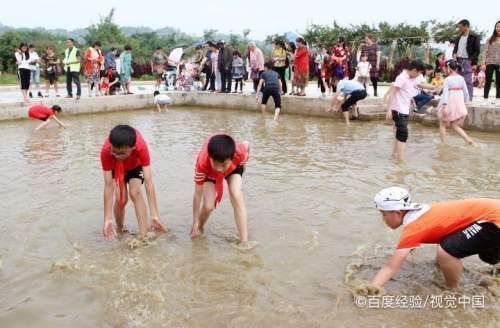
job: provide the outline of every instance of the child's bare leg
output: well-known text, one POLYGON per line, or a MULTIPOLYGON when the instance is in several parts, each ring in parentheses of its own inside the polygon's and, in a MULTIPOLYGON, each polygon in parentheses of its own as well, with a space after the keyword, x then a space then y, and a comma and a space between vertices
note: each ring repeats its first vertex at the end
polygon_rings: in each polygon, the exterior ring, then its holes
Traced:
POLYGON ((404 155, 405 145, 406 143, 400 141, 396 141, 396 160, 399 161, 403 161, 404 159, 404 155))
POLYGON ((138 223, 139 229, 139 234, 141 239, 145 238, 148 230, 148 215, 145 201, 141 190, 142 182, 139 178, 132 178, 129 182, 129 191, 130 197, 134 205, 136 215, 138 223))
POLYGON ((261 110, 262 114, 266 114, 266 105, 262 104, 261 106, 261 110))
POLYGON ((277 120, 280 113, 280 108, 278 107, 275 108, 274 118, 275 122, 277 120))
POLYGON ((168 110, 168 106, 165 104, 163 105, 162 106, 162 110, 166 112, 168 110))
POLYGON ((343 111, 342 114, 344 117, 346 125, 350 125, 349 112, 350 111, 343 111))
POLYGON ((36 130, 40 130, 42 128, 46 126, 50 123, 50 119, 46 119, 48 120, 44 121, 37 126, 36 130))
POLYGON ((230 199, 234 210, 234 214, 236 223, 240 238, 240 242, 247 242, 248 240, 247 214, 247 212, 242 191, 242 176, 238 174, 234 174, 229 177, 228 182, 229 189, 230 195, 230 199))
POLYGON ((440 121, 440 127, 439 125, 440 132, 440 136, 442 143, 445 143, 446 141, 446 124, 444 122, 440 121))
POLYGON ((461 279, 463 268, 463 264, 461 260, 452 256, 445 251, 441 246, 438 246, 437 251, 436 259, 440 268, 443 273, 447 286, 451 288, 456 288, 459 284, 461 279))
POLYGON ((196 221, 193 225, 191 233, 191 237, 195 237, 204 232, 204 226, 215 207, 215 201, 217 193, 216 194, 215 184, 211 182, 205 182, 203 186, 203 190, 202 205, 198 217, 196 221))
POLYGON ((474 146, 476 145, 474 142, 467 134, 459 125, 458 122, 454 122, 456 123, 452 123, 452 128, 469 144, 474 146))
POLYGON ((155 111, 160 112, 161 112, 161 106, 158 104, 156 104, 156 108, 157 110, 155 111))
POLYGON ((123 207, 120 207, 119 204, 120 195, 120 191, 119 187, 115 187, 115 195, 114 212, 115 220, 117 227, 117 232, 120 233, 127 232, 127 230, 124 225, 125 211, 125 207, 128 201, 128 197, 127 186, 125 183, 124 189, 123 202, 123 207))

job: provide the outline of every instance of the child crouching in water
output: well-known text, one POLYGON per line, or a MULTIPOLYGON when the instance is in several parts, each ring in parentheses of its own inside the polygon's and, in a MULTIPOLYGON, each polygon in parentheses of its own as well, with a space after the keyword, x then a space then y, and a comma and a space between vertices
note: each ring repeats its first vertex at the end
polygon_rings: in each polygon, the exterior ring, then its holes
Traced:
POLYGON ((35 130, 38 130, 46 126, 50 123, 51 117, 55 120, 60 127, 66 128, 66 126, 56 117, 56 113, 60 113, 62 110, 59 105, 54 105, 50 107, 40 104, 36 105, 32 105, 28 110, 28 116, 33 119, 37 119, 43 121, 35 130))
POLYGON ((467 87, 464 79, 458 72, 460 68, 458 64, 455 60, 447 60, 445 66, 449 76, 444 80, 442 97, 439 105, 438 106, 438 116, 440 120, 440 135, 442 143, 446 142, 446 132, 447 126, 451 126, 469 145, 476 146, 476 144, 460 126, 460 124, 468 113, 465 103, 469 103, 469 96, 467 87))
POLYGON ((157 112, 165 111, 168 109, 166 105, 170 105, 172 101, 170 97, 166 95, 162 94, 157 90, 153 92, 154 99, 153 101, 156 106, 157 112))
POLYGON ((477 254, 483 262, 494 265, 500 262, 500 200, 484 198, 470 199, 439 202, 428 205, 427 204, 413 203, 407 190, 397 187, 391 187, 382 190, 375 196, 374 201, 386 225, 393 229, 403 226, 403 230, 395 251, 392 257, 378 272, 371 281, 372 286, 380 288, 395 276, 411 251, 419 247, 423 244, 437 244, 436 261, 444 276, 446 284, 449 288, 455 288, 459 285, 463 270, 462 258, 477 254))

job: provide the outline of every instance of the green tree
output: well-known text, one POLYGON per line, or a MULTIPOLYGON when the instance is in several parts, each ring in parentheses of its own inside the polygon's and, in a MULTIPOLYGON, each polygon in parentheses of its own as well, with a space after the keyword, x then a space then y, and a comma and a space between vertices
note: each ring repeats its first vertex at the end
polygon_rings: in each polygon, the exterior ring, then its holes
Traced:
POLYGON ((23 39, 20 33, 14 30, 3 33, 0 37, 0 59, 2 67, 1 66, 1 71, 4 71, 12 73, 16 71, 16 63, 14 55, 15 51, 19 46, 23 39))
POLYGON ((89 45, 96 41, 100 41, 103 45, 112 46, 120 45, 124 44, 126 39, 121 30, 120 27, 113 22, 113 18, 115 10, 116 9, 112 8, 109 13, 109 14, 103 17, 101 15, 99 24, 94 24, 90 25, 87 29, 88 34, 85 37, 85 42, 89 45))

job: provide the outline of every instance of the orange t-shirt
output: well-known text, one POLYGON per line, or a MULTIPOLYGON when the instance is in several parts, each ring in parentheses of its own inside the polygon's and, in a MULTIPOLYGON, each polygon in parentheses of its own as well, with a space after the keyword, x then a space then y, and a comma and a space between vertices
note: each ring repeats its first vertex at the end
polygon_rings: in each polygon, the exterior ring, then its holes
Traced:
POLYGON ((468 226, 477 221, 485 221, 493 223, 500 227, 500 200, 496 199, 491 199, 482 198, 478 199, 471 199, 442 202, 431 204, 430 209, 421 216, 405 226, 396 249, 414 248, 424 244, 434 244, 439 243, 447 236, 468 226))

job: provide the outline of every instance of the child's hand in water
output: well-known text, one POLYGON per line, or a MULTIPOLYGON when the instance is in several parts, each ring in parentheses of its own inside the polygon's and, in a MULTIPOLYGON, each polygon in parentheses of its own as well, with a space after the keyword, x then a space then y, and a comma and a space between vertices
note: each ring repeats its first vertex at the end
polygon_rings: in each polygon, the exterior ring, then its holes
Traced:
POLYGON ((104 222, 103 233, 105 240, 109 241, 114 240, 114 239, 116 235, 116 231, 113 222, 110 220, 104 222))
POLYGON ((150 230, 156 232, 161 233, 165 233, 168 231, 162 224, 158 218, 153 218, 151 224, 150 230))

